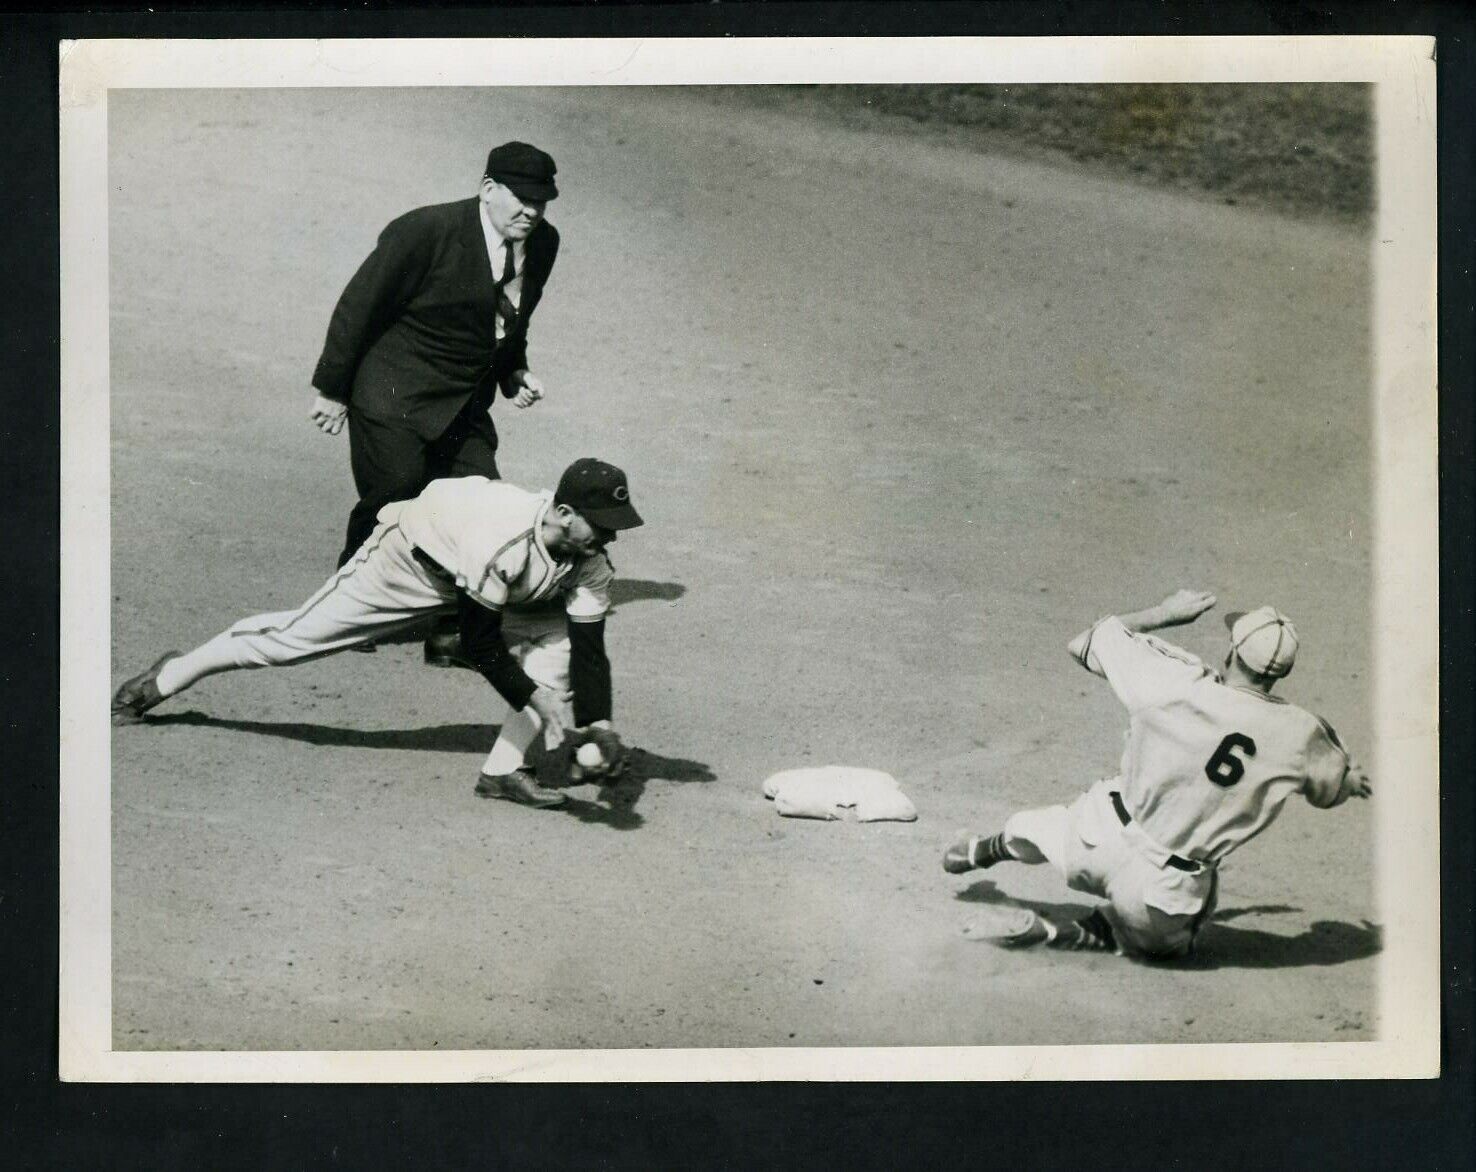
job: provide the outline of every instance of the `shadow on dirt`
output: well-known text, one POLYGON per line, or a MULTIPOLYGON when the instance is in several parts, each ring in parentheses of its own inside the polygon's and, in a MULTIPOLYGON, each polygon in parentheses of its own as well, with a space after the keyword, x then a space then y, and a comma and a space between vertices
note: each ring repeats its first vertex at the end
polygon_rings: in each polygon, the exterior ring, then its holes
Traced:
MULTIPOLYGON (((297 722, 252 721, 212 717, 195 710, 146 718, 148 724, 216 728, 294 740, 317 746, 485 754, 498 734, 499 725, 483 723, 449 724, 416 729, 366 730, 297 722)), ((628 830, 638 828, 645 820, 635 809, 649 781, 656 780, 682 783, 715 781, 717 775, 704 763, 686 758, 670 757, 638 747, 630 747, 627 772, 613 784, 601 786, 595 801, 569 795, 565 805, 555 810, 584 822, 628 830)), ((558 787, 586 783, 561 782, 544 778, 544 784, 558 787)))
POLYGON ((144 723, 151 725, 181 725, 224 729, 299 741, 317 746, 444 752, 486 753, 497 734, 499 726, 485 722, 438 725, 415 729, 390 729, 370 730, 297 722, 253 721, 212 717, 196 710, 148 717, 144 723))
POLYGON ((610 593, 611 605, 616 606, 638 601, 653 600, 672 602, 680 599, 686 592, 686 587, 680 583, 633 579, 622 579, 617 577, 610 585, 610 593))
MULTIPOLYGON (((1290 936, 1250 928, 1232 927, 1228 922, 1249 915, 1275 915, 1295 913, 1303 909, 1285 904, 1265 904, 1218 910, 1199 934, 1193 956, 1172 961, 1133 960, 1153 966, 1200 971, 1235 968, 1258 969, 1329 966, 1372 957, 1382 950, 1382 930, 1377 924, 1322 920, 1311 923, 1305 931, 1290 936)), ((955 894, 961 902, 1025 906, 1058 923, 1070 922, 1089 914, 1095 905, 1014 900, 1000 892, 994 881, 980 880, 955 894)))
POLYGON ((631 747, 628 757, 628 766, 624 774, 612 784, 601 786, 596 801, 570 796, 564 806, 556 808, 555 812, 566 814, 586 823, 599 824, 622 830, 635 829, 644 823, 644 817, 634 809, 644 793, 647 782, 653 780, 681 782, 708 782, 716 780, 716 774, 705 764, 689 759, 668 757, 637 747, 631 747))
POLYGON ((1377 955, 1382 950, 1382 931, 1380 926, 1365 920, 1360 924, 1328 920, 1315 921, 1303 932, 1289 936, 1252 929, 1225 926, 1218 915, 1200 932, 1194 955, 1177 963, 1176 967, 1198 970, 1229 968, 1255 969, 1336 965, 1377 955))

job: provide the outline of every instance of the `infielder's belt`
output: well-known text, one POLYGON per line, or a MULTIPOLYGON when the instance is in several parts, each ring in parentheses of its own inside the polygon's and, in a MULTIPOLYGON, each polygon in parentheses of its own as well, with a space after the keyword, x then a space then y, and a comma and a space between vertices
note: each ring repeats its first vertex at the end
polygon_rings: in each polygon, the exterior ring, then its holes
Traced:
POLYGON ((417 546, 412 546, 412 556, 432 575, 454 584, 455 577, 448 571, 437 561, 417 546))
MULTIPOLYGON (((1194 873, 1199 872, 1203 865, 1175 854, 1169 853, 1164 861, 1170 866, 1183 871, 1194 873)), ((1124 803, 1119 791, 1110 791, 1110 797, 1115 811, 1123 826, 1128 826, 1133 820, 1124 803)))

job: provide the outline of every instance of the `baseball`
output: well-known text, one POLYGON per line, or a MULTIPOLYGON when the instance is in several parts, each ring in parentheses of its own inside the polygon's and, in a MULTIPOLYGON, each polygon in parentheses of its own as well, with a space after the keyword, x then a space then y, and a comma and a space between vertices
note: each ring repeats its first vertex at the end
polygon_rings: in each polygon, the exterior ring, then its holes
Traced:
POLYGON ((591 741, 579 746, 576 752, 576 760, 579 765, 585 768, 597 768, 605 764, 599 745, 591 741))

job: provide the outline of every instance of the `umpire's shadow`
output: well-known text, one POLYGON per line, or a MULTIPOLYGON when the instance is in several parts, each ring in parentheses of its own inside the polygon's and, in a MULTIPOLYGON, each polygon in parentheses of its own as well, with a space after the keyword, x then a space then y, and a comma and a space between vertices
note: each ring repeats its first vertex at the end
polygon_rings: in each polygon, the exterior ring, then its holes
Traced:
MULTIPOLYGON (((1372 957, 1382 950, 1381 927, 1366 920, 1360 924, 1328 920, 1315 921, 1300 933, 1288 935, 1230 925, 1230 921, 1249 915, 1271 915, 1295 913, 1302 910, 1284 903, 1219 909, 1199 933, 1192 956, 1169 961, 1153 961, 1134 957, 1139 963, 1197 971, 1240 968, 1247 969, 1289 968, 1334 965, 1372 957)), ((963 902, 1027 906, 1057 922, 1070 922, 1089 914, 1095 905, 1016 900, 1003 894, 992 880, 980 880, 955 894, 963 902)))

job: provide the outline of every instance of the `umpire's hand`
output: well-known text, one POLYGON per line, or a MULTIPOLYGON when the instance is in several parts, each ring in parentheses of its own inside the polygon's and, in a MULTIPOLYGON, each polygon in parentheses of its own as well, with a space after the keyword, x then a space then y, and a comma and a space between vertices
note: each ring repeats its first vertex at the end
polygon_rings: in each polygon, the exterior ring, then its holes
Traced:
POLYGON ((545 389, 540 379, 527 370, 519 370, 512 377, 512 383, 519 388, 513 397, 513 403, 517 408, 524 409, 533 405, 544 397, 545 389))
POLYGON ((346 420, 347 405, 343 403, 318 395, 315 400, 309 417, 318 428, 328 435, 337 435, 342 429, 346 420))

